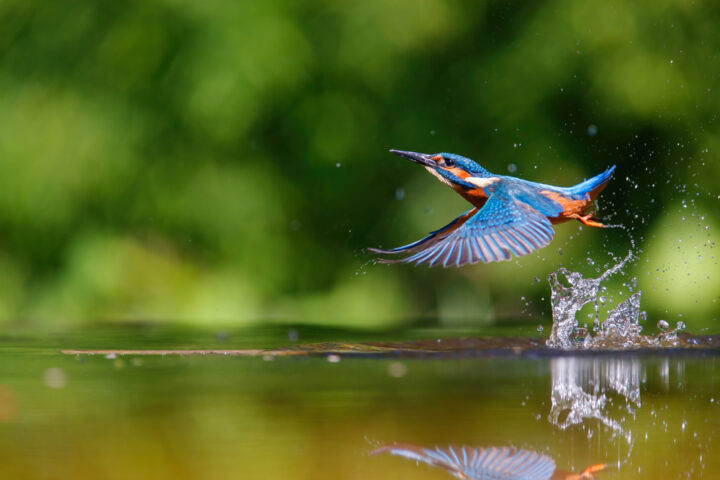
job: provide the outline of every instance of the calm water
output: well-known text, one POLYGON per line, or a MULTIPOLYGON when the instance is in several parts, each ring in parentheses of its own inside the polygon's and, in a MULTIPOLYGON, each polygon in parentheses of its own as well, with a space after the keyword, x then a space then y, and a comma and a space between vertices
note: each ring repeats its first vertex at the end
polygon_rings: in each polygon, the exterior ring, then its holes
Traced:
POLYGON ((393 332, 380 335, 293 331, 282 329, 223 333, 190 331, 168 332, 140 328, 118 332, 83 332, 46 339, 19 336, 0 338, 0 478, 17 479, 340 479, 451 479, 446 472, 397 457, 367 455, 375 448, 393 441, 423 445, 513 446, 537 451, 555 458, 558 467, 577 472, 592 464, 608 463, 614 466, 597 477, 603 479, 719 479, 720 475, 720 368, 716 354, 549 356, 498 357, 444 356, 409 358, 379 354, 364 358, 339 356, 253 357, 211 356, 81 356, 60 354, 59 348, 265 348, 319 340, 431 339, 436 331, 393 332))

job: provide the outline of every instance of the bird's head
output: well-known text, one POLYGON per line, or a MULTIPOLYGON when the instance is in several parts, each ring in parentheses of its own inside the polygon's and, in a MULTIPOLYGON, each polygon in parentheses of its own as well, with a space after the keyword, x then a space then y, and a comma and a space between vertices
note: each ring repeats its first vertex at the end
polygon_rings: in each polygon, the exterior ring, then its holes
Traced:
POLYGON ((471 159, 456 154, 448 153, 426 154, 407 151, 394 150, 390 150, 390 152, 424 166, 428 172, 432 174, 442 182, 454 188, 470 189, 474 189, 478 188, 477 178, 483 179, 491 176, 485 169, 471 159))

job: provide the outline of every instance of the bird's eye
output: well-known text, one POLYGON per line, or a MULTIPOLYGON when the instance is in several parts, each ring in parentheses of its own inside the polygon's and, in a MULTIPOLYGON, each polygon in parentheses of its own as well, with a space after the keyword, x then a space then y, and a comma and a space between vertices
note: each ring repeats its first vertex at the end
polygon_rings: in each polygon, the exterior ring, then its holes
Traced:
POLYGON ((455 161, 453 159, 449 158, 444 158, 443 156, 443 158, 445 162, 446 166, 451 167, 452 167, 455 165, 455 161))

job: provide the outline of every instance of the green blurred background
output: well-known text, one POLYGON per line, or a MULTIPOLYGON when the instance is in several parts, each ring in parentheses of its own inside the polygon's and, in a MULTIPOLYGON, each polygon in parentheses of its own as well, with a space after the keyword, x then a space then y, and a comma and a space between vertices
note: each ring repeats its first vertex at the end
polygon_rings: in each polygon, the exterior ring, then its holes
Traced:
POLYGON ((462 200, 415 165, 387 153, 389 147, 426 152, 448 151, 471 156, 493 172, 569 186, 616 163, 617 176, 601 197, 601 214, 632 229, 638 259, 610 288, 620 290, 636 276, 651 321, 683 319, 691 331, 718 330, 720 272, 715 244, 720 236, 718 213, 720 72, 720 5, 706 1, 617 1, 471 2, 432 0, 304 1, 66 1, 2 0, 0 6, 0 316, 6 327, 66 327, 102 322, 153 321, 215 327, 283 323, 372 328, 419 324, 452 327, 520 321, 535 324, 549 316, 547 274, 563 265, 590 274, 631 248, 624 231, 580 229, 577 223, 558 226, 556 240, 537 255, 505 263, 452 269, 372 265, 364 247, 406 244, 443 225, 467 208, 462 200))

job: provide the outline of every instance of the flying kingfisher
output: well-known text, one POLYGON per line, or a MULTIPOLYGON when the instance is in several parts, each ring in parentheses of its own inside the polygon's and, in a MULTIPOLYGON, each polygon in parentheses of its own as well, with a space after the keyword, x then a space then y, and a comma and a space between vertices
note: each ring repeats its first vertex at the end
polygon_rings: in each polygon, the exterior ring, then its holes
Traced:
POLYGON ((429 173, 454 190, 474 206, 444 227, 431 233, 427 237, 407 245, 388 250, 369 248, 371 252, 382 254, 410 254, 404 258, 380 259, 380 263, 408 263, 450 266, 508 260, 514 255, 518 257, 528 254, 549 244, 554 234, 552 225, 575 219, 590 227, 606 227, 588 211, 592 203, 606 186, 613 174, 615 166, 596 176, 571 187, 560 187, 532 182, 509 176, 492 174, 471 159, 451 153, 425 154, 407 151, 390 150, 390 152, 424 166, 429 173))
POLYGON ((394 444, 381 447, 373 451, 371 455, 387 453, 423 462, 432 466, 443 468, 457 478, 467 480, 589 480, 595 478, 594 474, 607 468, 604 464, 592 465, 579 474, 556 469, 553 458, 528 450, 519 450, 508 447, 494 447, 482 448, 454 447, 429 449, 409 444, 394 444))

